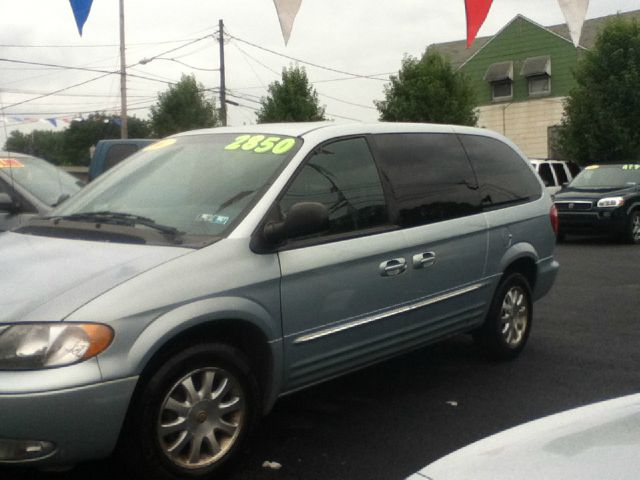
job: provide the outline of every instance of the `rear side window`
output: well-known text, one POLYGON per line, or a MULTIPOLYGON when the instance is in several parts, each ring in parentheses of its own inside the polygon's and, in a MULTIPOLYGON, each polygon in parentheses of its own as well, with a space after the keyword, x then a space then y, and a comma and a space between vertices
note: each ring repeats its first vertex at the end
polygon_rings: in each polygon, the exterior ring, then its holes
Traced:
POLYGON ((364 230, 388 224, 388 216, 381 181, 367 143, 364 138, 352 138, 323 145, 309 158, 279 202, 280 212, 285 216, 294 204, 301 202, 318 202, 324 204, 329 212, 329 231, 324 235, 333 235, 364 230))
POLYGON ((461 140, 477 174, 483 205, 491 207, 524 202, 540 198, 542 191, 535 174, 523 159, 508 145, 494 138, 474 135, 460 135, 461 140))
POLYGON ((553 163, 552 165, 557 177, 559 185, 563 185, 567 183, 568 183, 568 178, 565 170, 563 165, 558 163, 553 163))
POLYGON ((581 171, 579 166, 573 162, 569 162, 571 161, 567 162, 566 163, 567 167, 568 167, 572 177, 576 177, 580 172, 581 171))
POLYGON ((111 168, 126 158, 134 153, 138 150, 138 146, 134 144, 118 144, 111 146, 108 151, 105 160, 105 166, 104 171, 111 168))
POLYGON ((404 228, 442 221, 474 214, 480 212, 480 203, 475 176, 470 163, 456 135, 452 134, 406 133, 408 134, 386 134, 376 135, 375 139, 381 167, 390 184, 395 203, 392 209, 394 221, 404 228))

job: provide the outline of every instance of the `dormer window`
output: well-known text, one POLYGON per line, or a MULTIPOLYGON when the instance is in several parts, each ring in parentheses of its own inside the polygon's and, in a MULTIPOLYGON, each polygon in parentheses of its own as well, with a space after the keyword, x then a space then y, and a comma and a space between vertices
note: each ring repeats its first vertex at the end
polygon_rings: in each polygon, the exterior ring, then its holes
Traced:
POLYGON ((540 96, 549 95, 551 92, 551 87, 550 83, 551 79, 551 73, 550 56, 541 56, 526 59, 523 65, 521 74, 527 79, 529 96, 540 96))
POLYGON ((513 62, 509 61, 492 64, 488 69, 483 79, 491 85, 492 100, 497 102, 509 100, 513 98, 513 62))

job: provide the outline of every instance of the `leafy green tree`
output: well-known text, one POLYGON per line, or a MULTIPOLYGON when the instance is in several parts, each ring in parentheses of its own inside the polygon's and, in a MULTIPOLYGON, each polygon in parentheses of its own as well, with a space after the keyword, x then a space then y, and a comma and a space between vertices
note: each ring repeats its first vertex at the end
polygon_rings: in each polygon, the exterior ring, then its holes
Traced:
MULTIPOLYGON (((95 113, 80 121, 74 121, 70 124, 69 128, 62 132, 64 136, 64 141, 62 147, 62 163, 74 165, 88 165, 90 161, 90 147, 95 145, 99 140, 120 138, 120 117, 115 115, 107 115, 100 113, 95 113)), ((149 122, 135 117, 128 117, 128 138, 149 138, 151 134, 149 122)))
POLYGON ((270 84, 268 88, 269 95, 261 100, 261 107, 257 113, 257 122, 260 123, 317 121, 325 119, 325 109, 319 105, 318 94, 310 84, 304 68, 296 66, 283 69, 281 82, 277 81, 270 84))
POLYGON ((579 61, 575 73, 576 84, 565 103, 565 113, 558 137, 558 146, 562 155, 581 164, 597 163, 611 163, 640 160, 640 66, 640 25, 636 19, 628 20, 618 17, 607 22, 597 36, 594 48, 586 53, 579 61))
POLYGON ((170 86, 168 90, 159 94, 157 105, 151 107, 151 123, 153 132, 156 136, 161 137, 188 130, 217 126, 219 122, 216 108, 213 101, 207 99, 204 94, 204 86, 196 81, 194 75, 182 75, 181 79, 177 84, 170 86))
POLYGON ((16 130, 11 132, 5 144, 4 149, 19 153, 23 153, 43 158, 53 163, 58 164, 62 163, 63 158, 62 149, 64 140, 63 136, 64 132, 59 132, 43 130, 35 130, 27 134, 16 130))
POLYGON ((391 82, 384 87, 385 100, 375 102, 382 121, 403 122, 401 121, 414 122, 443 123, 475 126, 477 120, 475 92, 469 80, 460 72, 454 70, 449 61, 436 51, 428 49, 421 58, 405 56, 399 73, 390 77, 391 82))

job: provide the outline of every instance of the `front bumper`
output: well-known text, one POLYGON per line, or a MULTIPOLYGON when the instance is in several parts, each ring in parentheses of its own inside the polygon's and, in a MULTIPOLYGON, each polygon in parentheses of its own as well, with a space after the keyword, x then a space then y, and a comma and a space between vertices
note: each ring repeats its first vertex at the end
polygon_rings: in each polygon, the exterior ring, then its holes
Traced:
POLYGON ((561 233, 574 233, 578 234, 583 233, 614 233, 619 234, 624 232, 627 225, 627 219, 623 211, 619 209, 599 209, 585 212, 571 212, 559 211, 559 227, 561 233))
POLYGON ((106 457, 112 452, 116 444, 138 376, 65 389, 34 393, 0 394, 0 439, 38 441, 52 442, 55 446, 53 451, 45 456, 31 460, 17 462, 6 459, 0 463, 17 463, 41 466, 67 465, 81 461, 106 457))

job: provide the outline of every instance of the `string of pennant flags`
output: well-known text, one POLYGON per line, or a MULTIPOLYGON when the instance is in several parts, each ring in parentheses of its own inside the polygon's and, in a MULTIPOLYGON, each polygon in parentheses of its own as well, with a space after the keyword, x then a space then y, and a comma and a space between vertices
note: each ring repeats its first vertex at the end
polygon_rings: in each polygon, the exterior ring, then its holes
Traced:
MULTIPOLYGON (((35 115, 26 116, 19 116, 13 115, 11 116, 0 116, 0 124, 15 125, 22 125, 40 123, 44 123, 49 124, 54 127, 69 125, 73 122, 80 122, 85 119, 81 116, 48 117, 34 116, 35 115)), ((116 117, 113 118, 105 119, 105 121, 112 122, 120 126, 120 119, 116 117)))
MULTIPOLYGON (((577 47, 579 43, 582 27, 586 16, 589 0, 557 0, 567 23, 573 43, 577 47)), ((465 0, 467 34, 467 47, 471 47, 479 30, 487 17, 494 0, 465 0)), ((288 44, 296 17, 301 7, 302 0, 273 0, 280 25, 285 45, 288 44)), ((82 35, 83 28, 90 12, 93 0, 69 0, 75 19, 79 34, 82 35)))

